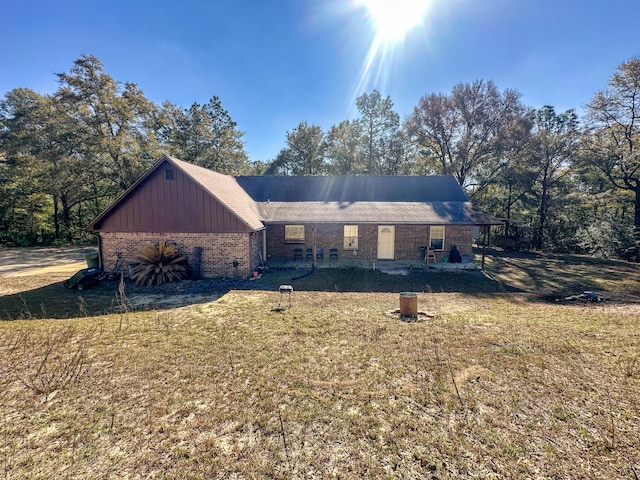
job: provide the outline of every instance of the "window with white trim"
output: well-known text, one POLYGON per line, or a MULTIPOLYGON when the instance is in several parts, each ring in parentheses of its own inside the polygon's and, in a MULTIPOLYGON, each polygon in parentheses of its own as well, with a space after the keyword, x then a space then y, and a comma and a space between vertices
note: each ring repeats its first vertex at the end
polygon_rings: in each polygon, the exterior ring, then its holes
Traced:
POLYGON ((305 243, 305 229, 304 225, 285 225, 285 243, 305 243))
POLYGON ((445 233, 445 226, 430 226, 430 232, 429 249, 433 251, 444 251, 445 233))
POLYGON ((344 225, 344 244, 343 246, 345 250, 358 250, 358 225, 344 225))

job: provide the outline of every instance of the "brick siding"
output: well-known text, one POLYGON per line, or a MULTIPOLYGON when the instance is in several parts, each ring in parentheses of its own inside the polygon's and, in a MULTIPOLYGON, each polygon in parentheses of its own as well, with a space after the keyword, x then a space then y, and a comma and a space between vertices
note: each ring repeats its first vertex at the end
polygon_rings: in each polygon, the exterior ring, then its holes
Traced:
POLYGON ((199 270, 199 276, 205 278, 229 277, 236 278, 248 277, 257 264, 258 250, 261 243, 261 235, 251 235, 240 233, 225 233, 221 234, 205 233, 141 233, 101 232, 101 257, 102 265, 105 270, 111 270, 115 268, 117 253, 121 252, 125 262, 120 270, 127 272, 129 263, 136 263, 136 257, 141 248, 148 244, 153 244, 162 241, 175 243, 180 254, 186 257, 188 262, 195 270, 199 270))
MULTIPOLYGON (((339 259, 358 261, 375 260, 377 256, 378 225, 364 224, 358 224, 358 250, 352 250, 344 249, 343 238, 343 224, 305 224, 305 241, 298 243, 284 243, 284 225, 268 225, 266 231, 268 260, 277 261, 293 261, 295 248, 302 248, 303 252, 308 248, 313 248, 315 239, 316 248, 322 247, 324 251, 325 262, 329 259, 329 251, 332 247, 338 250, 339 259)), ((428 227, 424 225, 395 225, 395 259, 406 261, 422 261, 421 248, 428 244, 428 227)), ((437 261, 441 261, 443 256, 447 255, 452 245, 456 245, 462 255, 472 255, 473 226, 445 226, 445 242, 443 251, 436 252, 437 261)))
POLYGON ((445 230, 445 249, 444 251, 447 255, 452 245, 456 245, 462 256, 463 255, 472 255, 473 233, 473 226, 447 226, 445 230))

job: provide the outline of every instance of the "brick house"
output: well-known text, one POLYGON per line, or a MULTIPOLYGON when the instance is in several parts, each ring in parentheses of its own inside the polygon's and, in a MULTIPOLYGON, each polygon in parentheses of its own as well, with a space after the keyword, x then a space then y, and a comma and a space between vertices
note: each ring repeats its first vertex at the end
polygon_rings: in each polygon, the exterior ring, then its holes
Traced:
POLYGON ((474 226, 488 227, 502 222, 471 204, 453 176, 245 176, 231 177, 166 156, 159 161, 86 228, 98 235, 101 265, 106 269, 114 268, 118 254, 132 263, 143 245, 163 240, 176 243, 180 252, 203 277, 231 276, 246 277, 262 263, 314 259, 321 261, 358 261, 395 260, 423 262, 427 250, 440 262, 454 244, 463 256, 471 254, 474 226))

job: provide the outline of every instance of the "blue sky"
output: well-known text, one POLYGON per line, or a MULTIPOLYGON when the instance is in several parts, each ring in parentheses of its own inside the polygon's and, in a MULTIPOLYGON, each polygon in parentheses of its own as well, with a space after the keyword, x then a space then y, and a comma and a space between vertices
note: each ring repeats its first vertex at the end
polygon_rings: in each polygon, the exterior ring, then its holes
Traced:
POLYGON ((0 96, 16 87, 28 87, 46 95, 57 88, 55 73, 66 72, 82 53, 99 57, 108 73, 117 80, 137 83, 149 99, 159 104, 165 100, 187 107, 194 102, 205 103, 216 94, 245 135, 246 149, 252 160, 270 160, 285 144, 285 134, 303 121, 326 128, 356 116, 355 97, 374 88, 391 97, 401 118, 407 117, 423 95, 449 91, 457 83, 482 79, 493 80, 500 89, 518 89, 525 104, 537 108, 550 103, 560 112, 573 107, 579 112, 597 91, 604 88, 618 64, 640 54, 640 37, 637 32, 640 2, 629 0, 431 0, 422 23, 407 34, 403 41, 387 48, 385 55, 377 55, 370 70, 364 68, 377 31, 355 0, 283 0, 135 1, 3 0, 0 19, 5 42, 0 52, 0 96))

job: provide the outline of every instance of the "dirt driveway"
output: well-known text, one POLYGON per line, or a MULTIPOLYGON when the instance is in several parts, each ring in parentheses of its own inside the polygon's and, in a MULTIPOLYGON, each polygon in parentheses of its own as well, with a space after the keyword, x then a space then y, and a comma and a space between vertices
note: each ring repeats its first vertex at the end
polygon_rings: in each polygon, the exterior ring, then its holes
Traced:
POLYGON ((24 248, 0 249, 0 276, 13 277, 31 275, 62 274, 66 275, 86 267, 85 254, 97 252, 97 248, 87 247, 64 247, 54 248, 38 247, 34 248, 24 248))
MULTIPOLYGON (((0 319, 46 317, 41 310, 47 310, 49 316, 58 311, 61 317, 77 316, 79 309, 84 309, 89 314, 118 310, 114 303, 115 293, 118 287, 117 282, 103 281, 97 286, 81 293, 64 287, 62 283, 79 270, 87 267, 85 254, 97 252, 96 248, 88 247, 71 247, 41 248, 24 248, 0 249, 0 319)), ((127 282, 127 306, 134 309, 145 308, 172 308, 189 304, 209 302, 220 296, 211 292, 191 294, 183 291, 192 289, 195 282, 186 281, 179 284, 156 287, 135 287, 127 282)))

